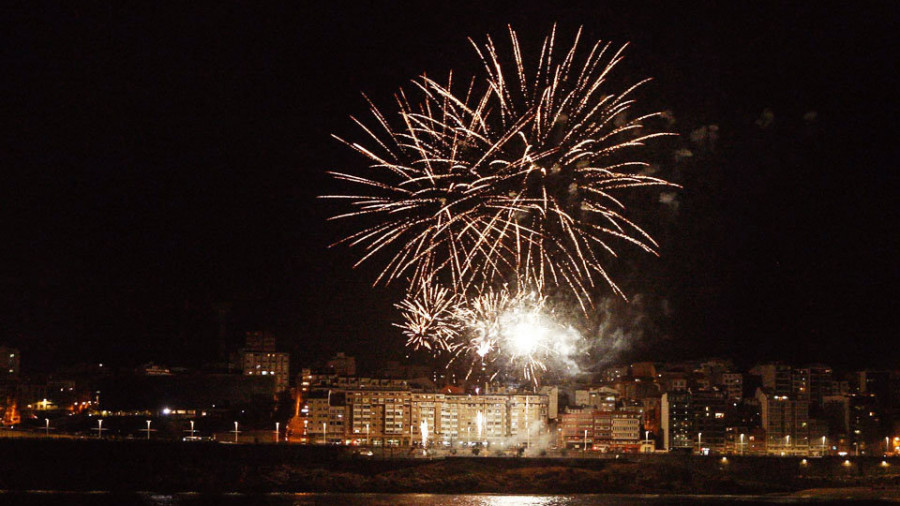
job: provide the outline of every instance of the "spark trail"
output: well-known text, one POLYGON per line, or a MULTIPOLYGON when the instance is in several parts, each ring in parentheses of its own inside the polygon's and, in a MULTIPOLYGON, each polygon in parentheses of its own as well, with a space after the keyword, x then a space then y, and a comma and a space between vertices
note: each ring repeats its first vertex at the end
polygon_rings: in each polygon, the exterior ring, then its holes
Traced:
MULTIPOLYGON (((411 347, 486 358, 505 348, 508 360, 530 377, 545 367, 539 338, 517 341, 485 327, 497 324, 498 304, 523 304, 528 294, 544 302, 547 292, 570 294, 584 313, 591 311, 598 290, 605 286, 625 298, 606 268, 624 243, 657 255, 658 243, 628 216, 623 196, 642 187, 675 186, 664 180, 641 173, 650 164, 640 155, 646 142, 669 133, 647 131, 645 124, 660 113, 631 115, 634 94, 646 79, 616 92, 608 81, 626 49, 602 42, 584 43, 580 29, 567 49, 558 49, 556 26, 542 42, 537 58, 527 58, 515 30, 508 28, 508 52, 501 51, 489 35, 483 43, 469 39, 482 65, 482 73, 459 84, 452 73, 442 83, 424 75, 412 81, 412 88, 395 94, 396 110, 388 115, 369 101, 371 120, 353 119, 365 135, 359 143, 338 139, 369 161, 365 170, 330 173, 354 189, 345 194, 323 196, 347 203, 347 210, 331 219, 353 219, 360 229, 338 242, 361 249, 360 263, 378 258, 382 266, 375 283, 406 282, 409 295, 399 306, 404 318, 402 325, 411 347)), ((507 323, 505 328, 543 327, 532 312, 519 323, 507 323)))

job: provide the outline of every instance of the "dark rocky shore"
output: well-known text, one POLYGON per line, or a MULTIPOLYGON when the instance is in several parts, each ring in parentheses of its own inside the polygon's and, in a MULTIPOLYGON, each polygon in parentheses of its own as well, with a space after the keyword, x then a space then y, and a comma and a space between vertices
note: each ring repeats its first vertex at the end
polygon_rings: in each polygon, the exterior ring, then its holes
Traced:
POLYGON ((762 494, 835 489, 876 491, 900 490, 900 460, 883 465, 880 458, 851 459, 850 466, 836 458, 817 459, 744 457, 727 458, 663 455, 622 457, 618 459, 579 459, 460 457, 433 460, 360 458, 342 448, 287 445, 248 445, 131 441, 0 439, 0 490, 136 491, 149 490, 164 492, 327 492, 516 493, 564 494, 577 493, 676 494, 762 494))

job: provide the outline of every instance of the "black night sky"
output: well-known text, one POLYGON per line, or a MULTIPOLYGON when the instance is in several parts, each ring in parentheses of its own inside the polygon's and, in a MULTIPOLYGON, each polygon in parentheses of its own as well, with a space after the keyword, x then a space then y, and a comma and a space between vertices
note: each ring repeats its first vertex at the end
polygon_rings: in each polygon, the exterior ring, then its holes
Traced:
MULTIPOLYGON (((684 185, 677 212, 647 208, 647 228, 662 240, 662 257, 637 258, 641 274, 622 280, 628 292, 666 301, 671 311, 644 332, 630 358, 664 359, 721 355, 745 363, 765 359, 828 363, 840 367, 897 365, 900 320, 898 194, 897 65, 898 14, 893 2, 851 2, 831 10, 812 2, 759 3, 595 2, 559 7, 543 2, 326 2, 270 8, 249 2, 193 7, 81 6, 33 9, 26 3, 5 10, 8 26, 1 35, 3 137, 0 200, 0 342, 22 348, 24 370, 44 370, 85 360, 130 365, 151 361, 194 366, 217 357, 221 327, 229 346, 237 346, 241 331, 265 327, 276 333, 297 364, 345 349, 371 365, 402 352, 402 337, 391 325, 398 288, 371 287, 375 268, 351 269, 357 252, 326 247, 346 230, 325 220, 333 210, 315 196, 335 190, 325 170, 362 168, 364 162, 330 136, 360 137, 348 116, 366 114, 362 91, 389 111, 392 93, 418 75, 470 74, 479 64, 466 38, 503 37, 508 23, 533 45, 557 22, 566 38, 581 24, 589 38, 631 43, 620 78, 652 76, 656 79, 640 92, 638 110, 671 109, 682 146, 691 148, 690 132, 704 125, 718 124, 720 137, 713 153, 698 153, 668 175, 684 185), (763 128, 756 123, 766 108, 774 120, 763 128)), ((646 255, 626 249, 624 257, 646 255)))

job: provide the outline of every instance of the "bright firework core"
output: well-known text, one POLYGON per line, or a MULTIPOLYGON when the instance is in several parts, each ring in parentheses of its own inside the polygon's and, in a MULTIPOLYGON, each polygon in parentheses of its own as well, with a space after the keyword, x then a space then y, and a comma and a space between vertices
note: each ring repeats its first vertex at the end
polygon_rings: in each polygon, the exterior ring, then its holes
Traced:
POLYGON ((513 315, 504 315, 510 318, 519 320, 508 326, 503 324, 503 316, 501 319, 503 341, 508 344, 512 355, 515 356, 529 356, 533 354, 542 346, 547 346, 548 329, 540 323, 538 315, 532 314, 519 315, 515 314, 513 315))
POLYGON ((403 327, 412 347, 448 351, 456 359, 469 366, 469 374, 477 369, 494 373, 519 371, 521 376, 536 383, 542 372, 550 368, 559 373, 570 373, 577 370, 576 358, 585 343, 577 330, 548 304, 548 299, 537 290, 509 289, 490 290, 469 300, 440 287, 431 287, 407 299, 399 306, 407 323, 403 327))
POLYGON ((540 300, 532 296, 519 301, 517 305, 502 312, 497 319, 495 346, 498 357, 516 367, 524 370, 525 376, 534 378, 536 371, 546 369, 549 364, 556 369, 571 369, 574 365, 573 359, 578 344, 581 340, 581 335, 566 323, 558 320, 558 315, 553 314, 540 300))

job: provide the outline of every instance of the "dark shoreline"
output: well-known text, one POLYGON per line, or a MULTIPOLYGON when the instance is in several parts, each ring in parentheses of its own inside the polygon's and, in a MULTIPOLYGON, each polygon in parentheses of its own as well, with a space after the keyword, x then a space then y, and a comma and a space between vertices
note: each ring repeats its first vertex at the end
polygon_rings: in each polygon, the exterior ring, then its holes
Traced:
POLYGON ((168 493, 188 492, 211 493, 236 492, 254 494, 274 492, 295 493, 426 493, 579 494, 688 494, 749 495, 817 493, 812 489, 853 491, 900 491, 900 460, 883 467, 881 458, 852 458, 850 466, 839 458, 809 459, 805 463, 799 458, 730 457, 724 462, 720 458, 670 455, 630 456, 619 459, 460 457, 433 460, 402 458, 385 460, 355 457, 344 448, 289 445, 234 445, 211 443, 79 440, 0 439, 0 491, 46 490, 131 492, 140 490, 168 493))

